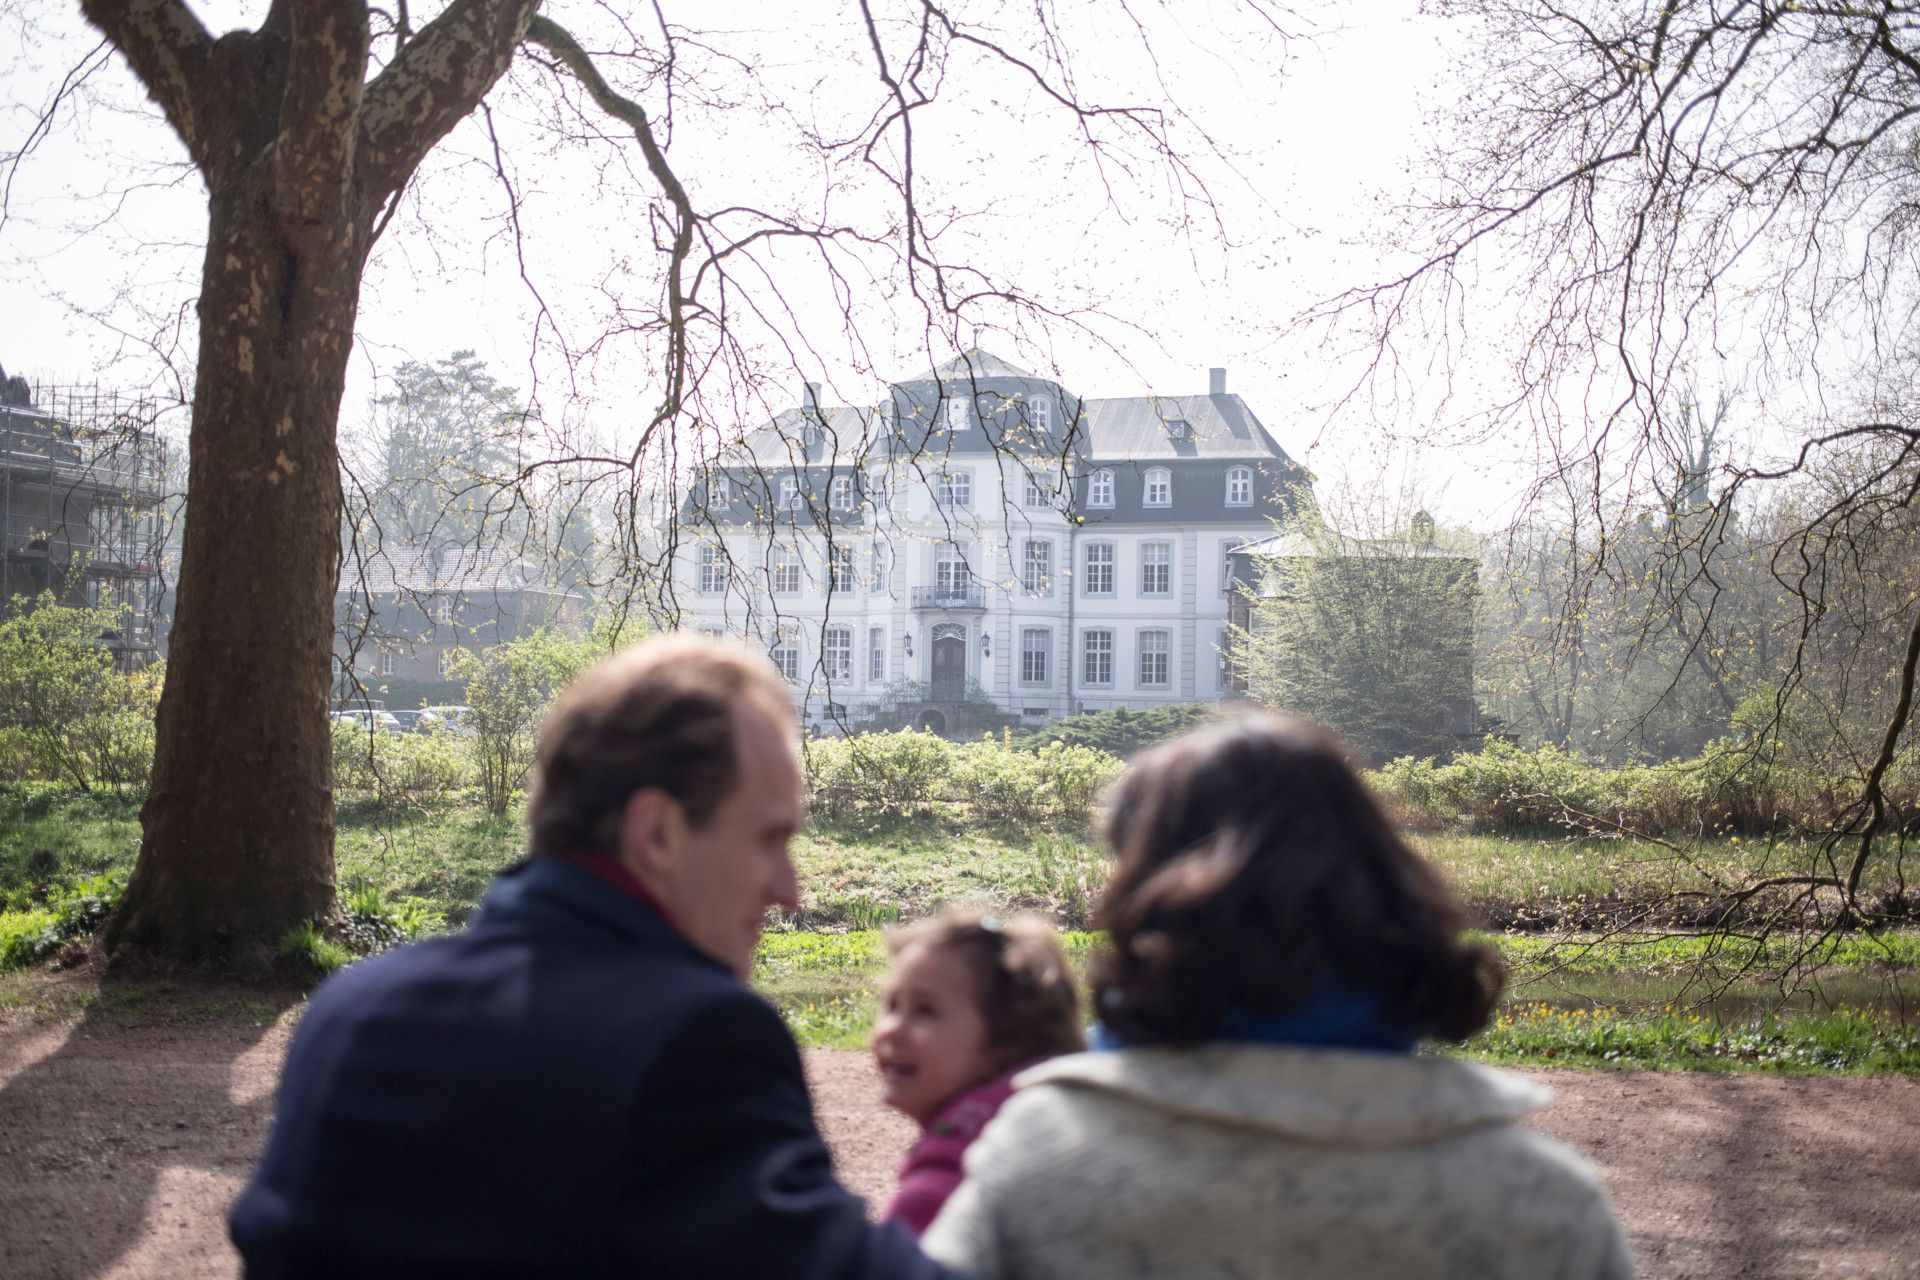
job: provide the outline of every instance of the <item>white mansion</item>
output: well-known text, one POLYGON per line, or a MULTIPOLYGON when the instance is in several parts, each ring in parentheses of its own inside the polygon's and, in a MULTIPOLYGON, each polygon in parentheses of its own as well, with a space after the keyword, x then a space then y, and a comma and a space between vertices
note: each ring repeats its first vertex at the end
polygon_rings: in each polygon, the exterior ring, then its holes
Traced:
POLYGON ((982 709, 1038 721, 1079 711, 1215 700, 1230 690, 1224 656, 1232 550, 1273 533, 1274 521, 1311 499, 1307 472, 1288 457, 1216 368, 1209 395, 1087 399, 977 349, 892 390, 888 403, 871 408, 822 406, 811 386, 803 404, 750 434, 710 468, 685 506, 672 587, 684 627, 750 637, 767 646, 813 724, 857 722, 879 712, 941 730, 963 730, 982 709))

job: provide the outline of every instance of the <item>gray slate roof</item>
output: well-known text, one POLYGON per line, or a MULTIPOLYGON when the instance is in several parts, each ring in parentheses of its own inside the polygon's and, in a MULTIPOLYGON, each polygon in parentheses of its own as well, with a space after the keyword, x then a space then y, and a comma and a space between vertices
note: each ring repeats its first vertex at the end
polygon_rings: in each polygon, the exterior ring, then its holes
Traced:
POLYGON ((995 378, 1032 379, 1037 376, 985 350, 973 348, 910 381, 981 380, 995 378))
POLYGON ((1267 460, 1288 458, 1284 451, 1237 394, 1174 397, 1154 396, 1083 400, 1089 454, 1097 461, 1197 458, 1267 460), (1190 438, 1177 440, 1167 424, 1181 419, 1190 424, 1190 438))

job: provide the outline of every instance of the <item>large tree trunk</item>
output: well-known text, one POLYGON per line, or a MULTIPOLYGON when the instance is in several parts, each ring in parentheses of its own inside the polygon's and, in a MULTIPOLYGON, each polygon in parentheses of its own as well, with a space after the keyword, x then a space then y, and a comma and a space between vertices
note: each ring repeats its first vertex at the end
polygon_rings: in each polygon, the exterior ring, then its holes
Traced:
POLYGON ((333 823, 328 698, 341 503, 334 433, 357 305, 363 246, 344 209, 333 227, 285 226, 255 171, 210 194, 210 240, 199 301, 200 347, 191 434, 190 493, 167 678, 158 713, 156 755, 137 870, 105 940, 116 961, 210 962, 252 967, 288 926, 322 916, 334 901, 333 823))

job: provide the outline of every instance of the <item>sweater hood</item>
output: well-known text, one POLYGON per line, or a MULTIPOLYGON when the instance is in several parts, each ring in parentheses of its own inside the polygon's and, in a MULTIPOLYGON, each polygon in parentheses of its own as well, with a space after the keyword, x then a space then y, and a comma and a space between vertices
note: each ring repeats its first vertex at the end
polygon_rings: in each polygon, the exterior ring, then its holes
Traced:
POLYGON ((1134 1048, 1071 1055, 1051 1060, 1019 1074, 1014 1083, 1021 1091, 1042 1085, 1107 1093, 1144 1108, 1236 1128, 1263 1131, 1294 1141, 1359 1148, 1389 1148, 1430 1142, 1519 1119, 1549 1104, 1552 1091, 1510 1074, 1460 1061, 1395 1054, 1279 1046, 1217 1043, 1190 1049, 1134 1048))

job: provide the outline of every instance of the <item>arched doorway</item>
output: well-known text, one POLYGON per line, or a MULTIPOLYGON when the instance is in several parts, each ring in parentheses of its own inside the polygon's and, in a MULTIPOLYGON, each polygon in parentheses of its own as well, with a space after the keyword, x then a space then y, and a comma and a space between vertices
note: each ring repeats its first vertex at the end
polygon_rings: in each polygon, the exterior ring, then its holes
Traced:
POLYGON ((966 628, 960 625, 948 623, 935 626, 932 631, 931 646, 930 696, 933 701, 960 701, 965 697, 966 677, 966 628))
POLYGON ((941 711, 928 709, 923 711, 917 718, 916 727, 937 735, 944 735, 947 730, 947 723, 945 715, 941 711))

